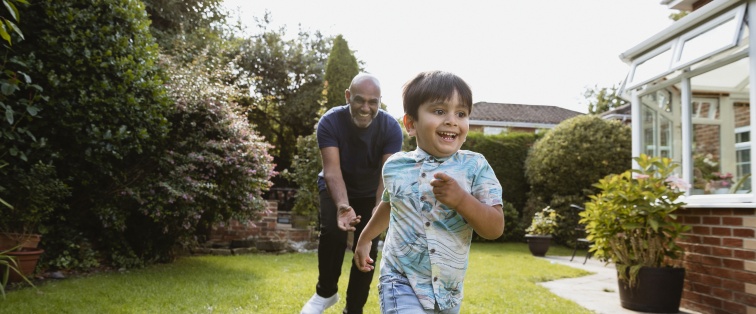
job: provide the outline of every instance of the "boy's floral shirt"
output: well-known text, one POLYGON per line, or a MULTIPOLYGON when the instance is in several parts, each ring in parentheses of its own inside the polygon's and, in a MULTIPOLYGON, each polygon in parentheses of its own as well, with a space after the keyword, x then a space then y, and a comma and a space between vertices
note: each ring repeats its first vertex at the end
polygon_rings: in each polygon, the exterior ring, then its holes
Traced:
POLYGON ((381 268, 381 279, 396 276, 402 276, 407 278, 424 308, 433 309, 436 302, 441 310, 452 308, 460 304, 463 294, 463 282, 466 270, 473 229, 458 213, 435 199, 430 183, 436 172, 443 172, 455 179, 458 184, 481 202, 490 206, 502 204, 502 188, 489 164, 481 154, 465 150, 461 150, 449 157, 441 159, 435 158, 419 148, 414 151, 396 153, 389 158, 383 168, 384 191, 382 200, 391 203, 390 220, 382 255, 381 268))

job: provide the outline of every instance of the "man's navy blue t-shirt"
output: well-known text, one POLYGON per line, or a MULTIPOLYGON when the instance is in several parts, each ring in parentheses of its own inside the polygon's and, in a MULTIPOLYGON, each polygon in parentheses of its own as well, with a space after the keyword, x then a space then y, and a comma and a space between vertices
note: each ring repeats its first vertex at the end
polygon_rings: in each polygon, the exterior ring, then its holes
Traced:
MULTIPOLYGON (((378 184, 380 179, 382 166, 382 155, 387 154, 392 154, 401 150, 403 137, 401 129, 397 121, 385 111, 379 109, 378 114, 367 128, 358 128, 351 119, 348 104, 332 108, 320 119, 317 129, 317 137, 319 148, 330 147, 335 147, 339 148, 341 170, 349 198, 375 197, 378 184)), ((327 189, 322 170, 318 176, 318 186, 321 192, 327 189)))

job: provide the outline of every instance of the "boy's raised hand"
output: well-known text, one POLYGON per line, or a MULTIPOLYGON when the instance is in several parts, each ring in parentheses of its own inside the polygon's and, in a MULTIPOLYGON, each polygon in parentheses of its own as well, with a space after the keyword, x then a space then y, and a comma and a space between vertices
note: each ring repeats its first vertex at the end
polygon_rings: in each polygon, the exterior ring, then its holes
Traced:
POLYGON ((354 260, 355 264, 360 271, 364 272, 368 272, 374 269, 374 265, 371 264, 375 263, 369 255, 371 243, 369 240, 367 244, 363 244, 359 243, 356 247, 354 253, 354 260))
POLYGON ((430 181, 435 198, 450 208, 455 209, 460 205, 467 194, 452 177, 444 173, 438 173, 434 174, 434 179, 430 181))

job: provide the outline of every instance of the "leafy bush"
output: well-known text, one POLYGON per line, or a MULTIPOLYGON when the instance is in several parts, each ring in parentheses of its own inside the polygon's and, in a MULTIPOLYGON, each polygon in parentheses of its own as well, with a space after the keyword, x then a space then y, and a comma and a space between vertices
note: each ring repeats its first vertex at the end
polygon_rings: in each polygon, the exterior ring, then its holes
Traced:
MULTIPOLYGON (((14 47, 20 62, 25 62, 29 67, 28 73, 43 90, 50 100, 41 105, 42 118, 29 125, 29 129, 35 137, 47 139, 35 152, 37 160, 50 160, 56 165, 57 175, 71 190, 71 197, 66 199, 67 207, 57 207, 49 221, 55 225, 48 226, 52 232, 72 228, 80 231, 98 250, 108 250, 112 239, 120 239, 133 208, 130 203, 119 202, 115 196, 128 190, 141 187, 153 172, 164 139, 169 129, 166 115, 170 109, 163 85, 163 77, 157 65, 158 49, 149 33, 147 17, 141 2, 124 0, 72 1, 40 0, 23 10, 24 22, 21 27, 26 39, 14 47)), ((46 253, 44 259, 53 259, 69 247, 59 234, 49 234, 48 238, 59 240, 55 246, 45 244, 46 253)))
POLYGON ((629 127, 616 121, 608 121, 596 116, 582 115, 563 121, 536 142, 527 158, 525 165, 525 172, 531 191, 528 197, 534 200, 528 202, 539 207, 526 209, 527 214, 522 217, 523 221, 530 222, 533 213, 543 205, 551 206, 561 215, 573 218, 560 224, 556 236, 557 242, 565 243, 566 239, 571 239, 576 225, 575 215, 569 207, 570 203, 582 204, 587 200, 587 196, 595 193, 594 183, 608 174, 619 173, 631 167, 631 132, 629 127))
POLYGON ((319 211, 319 191, 317 183, 318 178, 318 174, 322 169, 322 165, 321 156, 317 141, 317 136, 314 131, 313 134, 298 138, 296 147, 297 153, 294 157, 292 165, 293 172, 286 172, 284 177, 295 182, 299 188, 295 197, 296 200, 292 212, 298 215, 308 216, 312 220, 316 218, 319 211))
POLYGON ((619 278, 626 281, 633 287, 636 283, 636 277, 641 267, 681 267, 684 249, 675 243, 690 227, 678 222, 676 213, 685 203, 677 200, 691 186, 675 174, 674 170, 678 165, 668 158, 652 157, 643 154, 635 159, 640 169, 627 170, 620 174, 612 174, 602 179, 595 185, 601 191, 592 197, 581 216, 586 228, 588 240, 593 242, 591 250, 598 259, 607 262, 614 262, 617 266, 619 278))

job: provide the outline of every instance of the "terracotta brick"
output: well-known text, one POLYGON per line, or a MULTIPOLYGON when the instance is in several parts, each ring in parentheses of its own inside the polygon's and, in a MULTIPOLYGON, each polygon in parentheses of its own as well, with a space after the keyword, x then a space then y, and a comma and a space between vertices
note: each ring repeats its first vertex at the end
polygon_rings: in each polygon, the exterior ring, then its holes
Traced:
POLYGON ((745 286, 746 284, 741 281, 735 280, 722 280, 722 287, 726 289, 729 289, 735 291, 740 292, 745 290, 745 286))
POLYGON ((714 287, 718 287, 722 286, 722 284, 723 280, 721 278, 713 276, 707 275, 703 275, 701 279, 701 283, 714 287))
POLYGON ((721 218, 716 216, 706 216, 708 217, 703 217, 702 222, 703 224, 710 225, 720 225, 721 223, 721 218))
POLYGON ((747 314, 746 311, 747 310, 745 305, 731 302, 724 301, 720 310, 717 314, 719 313, 726 314, 747 314))
POLYGON ((733 257, 738 258, 745 260, 756 260, 756 251, 740 250, 733 250, 733 257))
POLYGON ((725 236, 731 236, 732 234, 732 230, 731 228, 721 227, 715 227, 711 228, 711 233, 712 235, 725 236))
POLYGON ((701 263, 705 265, 714 266, 718 266, 716 267, 722 266, 722 259, 718 257, 710 256, 703 256, 701 260, 701 263))
POLYGON ((714 246, 719 246, 722 244, 721 239, 723 238, 717 237, 702 237, 702 244, 714 246))
POLYGON ((702 226, 693 226, 691 230, 691 232, 696 234, 703 235, 709 235, 711 234, 710 229, 710 227, 702 226))
POLYGON ((722 240, 722 244, 723 246, 732 247, 742 248, 743 246, 743 239, 733 238, 723 238, 722 240))
POLYGON ((732 209, 724 208, 710 208, 709 210, 711 215, 725 216, 729 216, 733 215, 733 211, 732 209))
POLYGON ((702 284, 692 283, 690 289, 693 293, 694 292, 702 294, 707 295, 711 294, 712 289, 714 289, 714 288, 710 286, 705 284, 702 284))
POLYGON ((702 295, 700 296, 701 300, 701 304, 708 305, 715 308, 721 308, 722 304, 722 301, 716 298, 706 295, 702 295))
POLYGON ((743 218, 741 217, 724 217, 723 216, 721 225, 736 226, 742 226, 743 224, 743 218))
POLYGON ((727 248, 719 247, 712 247, 712 254, 716 256, 725 257, 733 257, 733 250, 727 248))
POLYGON ((685 234, 685 237, 684 235, 685 242, 692 243, 692 244, 701 243, 701 237, 697 235, 685 234))
POLYGON ((699 216, 683 216, 682 218, 684 223, 687 224, 700 224, 701 222, 701 217, 699 216))
POLYGON ((689 251, 692 252, 701 254, 706 255, 711 255, 711 248, 710 246, 696 245, 698 246, 691 247, 689 251))
POLYGON ((734 271, 732 270, 726 269, 724 268, 712 267, 709 272, 709 274, 710 274, 717 277, 725 279, 735 278, 737 277, 733 277, 734 271))
POLYGON ((723 259, 722 261, 724 267, 737 270, 743 270, 744 268, 744 261, 740 260, 730 259, 723 259))
POLYGON ((711 288, 711 295, 712 295, 725 300, 731 300, 733 296, 733 294, 731 290, 730 290, 719 288, 713 287, 715 288, 711 288))
POLYGON ((750 306, 756 306, 756 295, 749 294, 743 293, 735 293, 733 299, 733 301, 738 303, 740 304, 744 304, 750 306))
POLYGON ((740 237, 749 238, 753 238, 756 233, 754 230, 755 229, 733 229, 733 236, 740 237))

